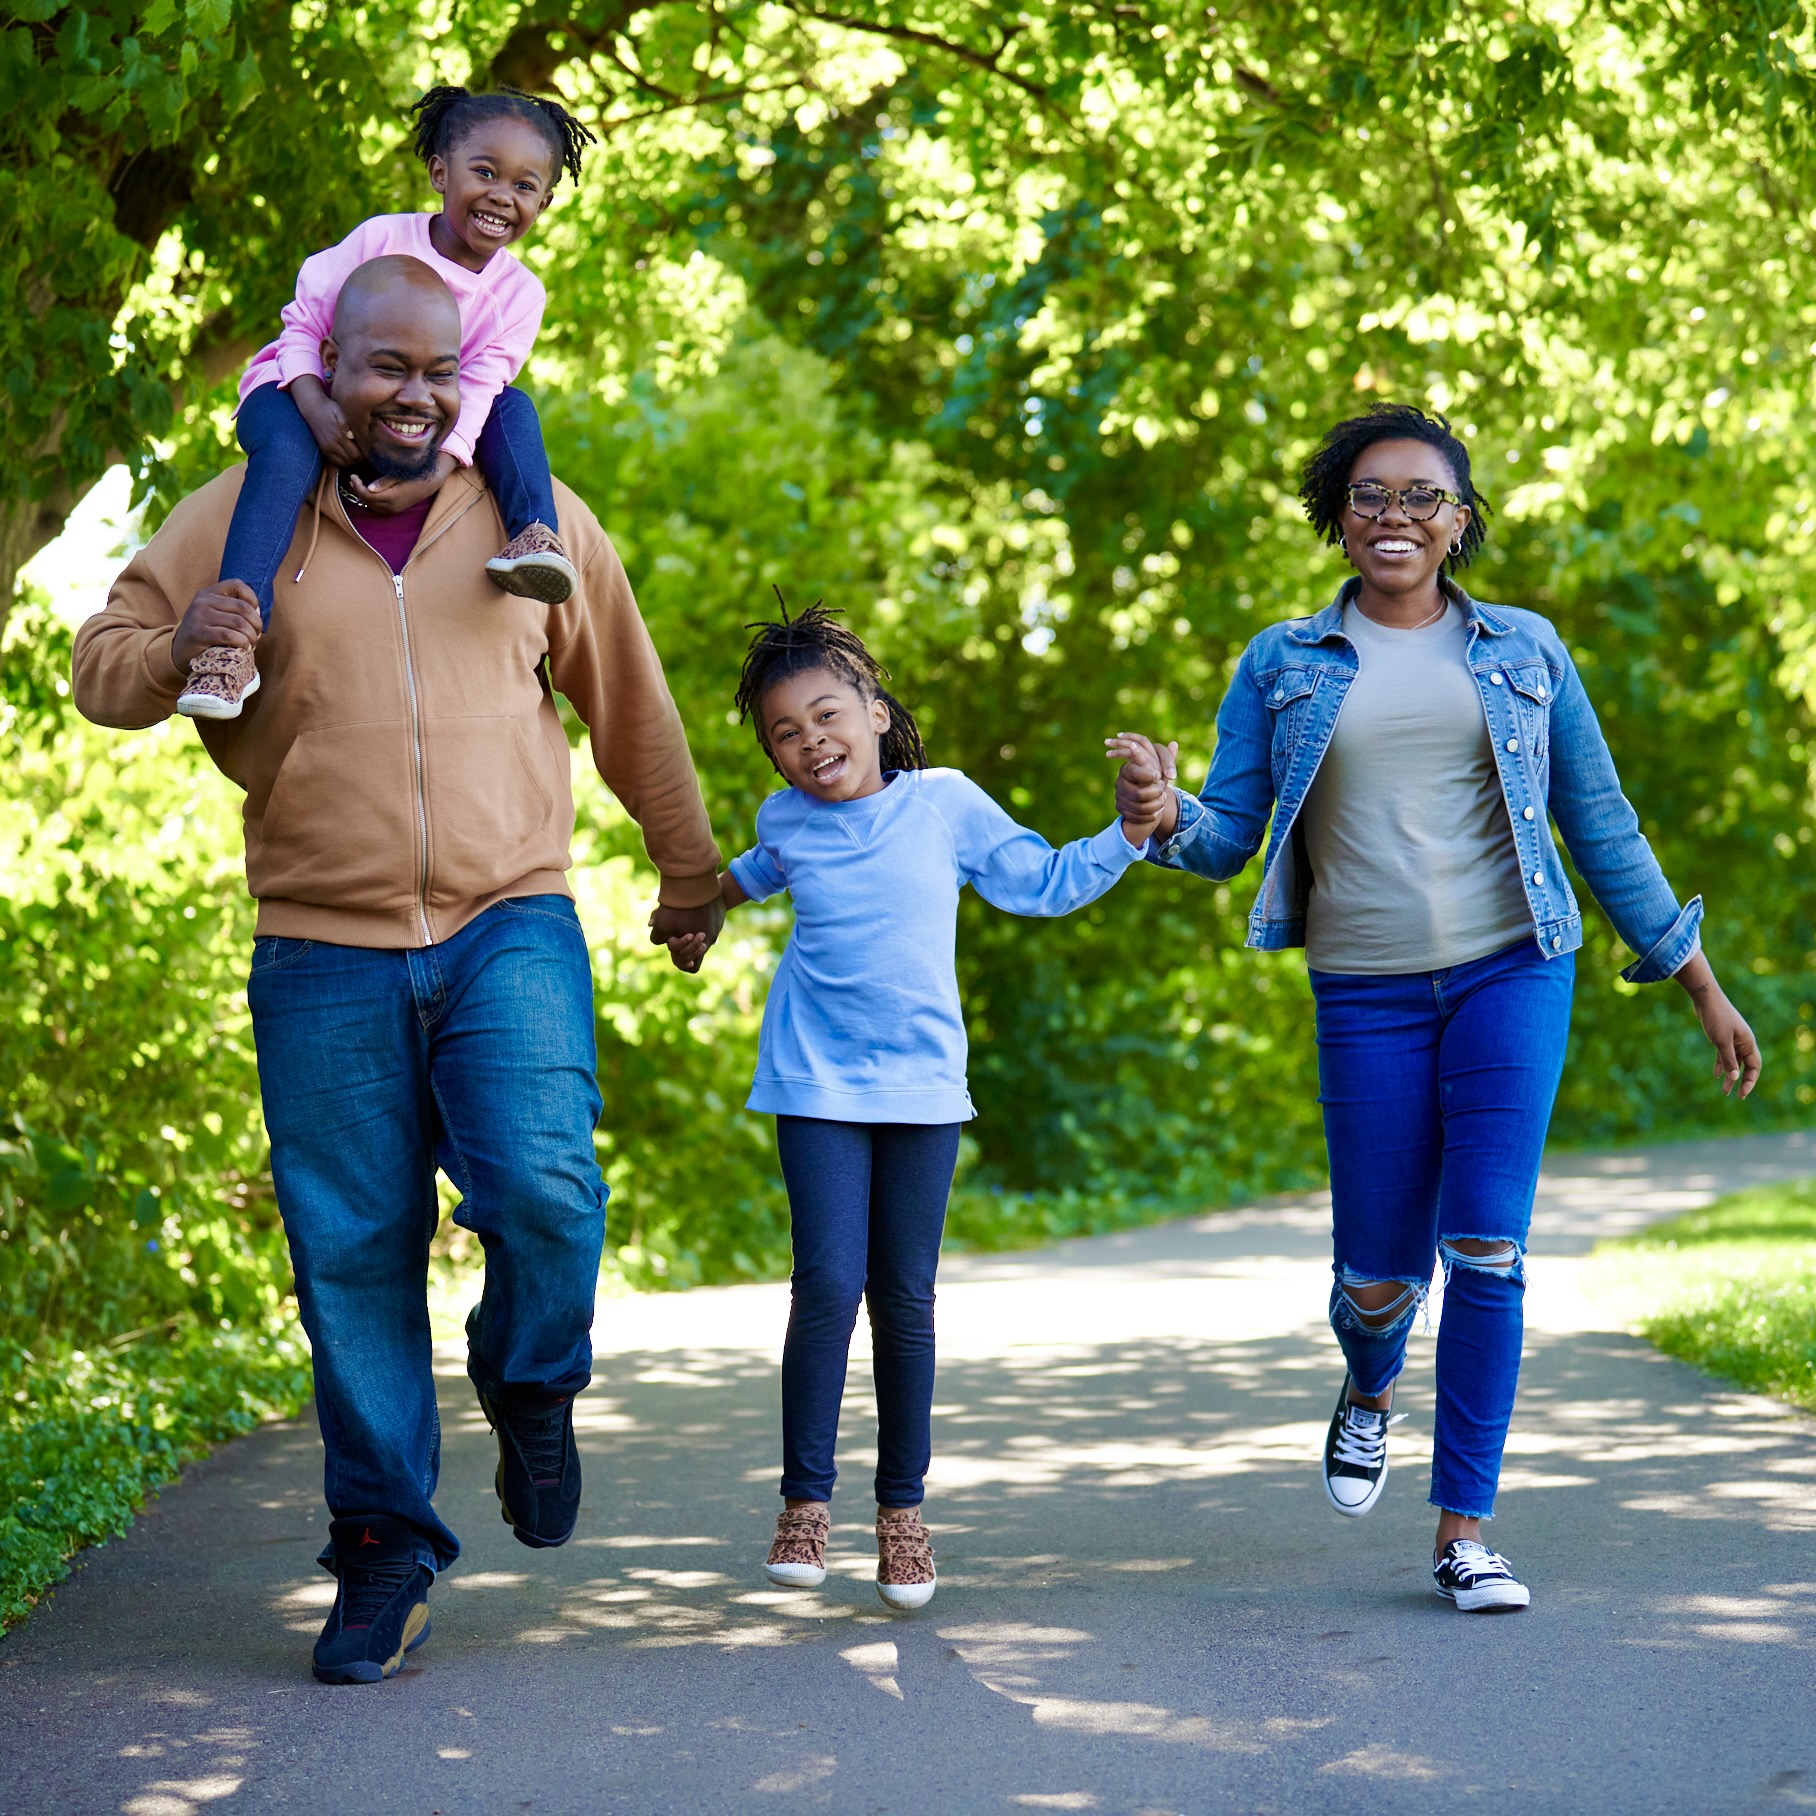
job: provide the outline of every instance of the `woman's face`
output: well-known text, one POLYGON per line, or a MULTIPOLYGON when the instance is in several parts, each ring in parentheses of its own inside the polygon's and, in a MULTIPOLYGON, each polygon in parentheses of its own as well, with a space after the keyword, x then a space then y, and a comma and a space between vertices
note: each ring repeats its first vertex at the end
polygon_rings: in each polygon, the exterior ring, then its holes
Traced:
POLYGON ((1409 489, 1431 488, 1455 495, 1461 489, 1447 459, 1440 451, 1416 439, 1392 439, 1374 443, 1357 458, 1349 476, 1349 487, 1378 486, 1387 489, 1391 498, 1381 516, 1366 516, 1347 503, 1339 521, 1349 558, 1366 584, 1385 595, 1411 594, 1431 589, 1449 549, 1472 520, 1468 506, 1441 502, 1433 516, 1421 521, 1409 514, 1403 494, 1409 489))

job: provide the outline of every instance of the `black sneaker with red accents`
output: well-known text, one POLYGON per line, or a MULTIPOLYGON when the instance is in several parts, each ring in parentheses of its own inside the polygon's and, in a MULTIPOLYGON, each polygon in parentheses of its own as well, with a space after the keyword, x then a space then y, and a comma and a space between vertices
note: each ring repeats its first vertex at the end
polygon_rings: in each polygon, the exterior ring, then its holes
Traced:
POLYGON ((427 1595, 435 1574, 416 1558, 410 1528, 388 1515, 337 1519, 329 1526, 338 1586, 335 1601, 313 1654, 313 1675, 328 1684, 363 1684, 381 1681, 397 1672, 406 1656, 430 1636, 427 1595))
POLYGON ((497 1437, 501 1456, 494 1481, 502 1516, 520 1542, 532 1548, 554 1548, 566 1543, 575 1529, 581 1493, 581 1469, 573 1430, 572 1397, 538 1405, 528 1400, 480 1395, 480 1404, 497 1437))

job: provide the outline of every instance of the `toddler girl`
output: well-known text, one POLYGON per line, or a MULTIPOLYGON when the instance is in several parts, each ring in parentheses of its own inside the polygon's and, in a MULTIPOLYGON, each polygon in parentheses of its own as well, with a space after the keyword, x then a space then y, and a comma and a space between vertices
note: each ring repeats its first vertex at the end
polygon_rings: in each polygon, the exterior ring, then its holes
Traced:
MULTIPOLYGON (((440 213, 373 216, 333 248, 305 259, 278 338, 255 356, 242 381, 237 427, 249 463, 223 552, 220 579, 238 579, 256 594, 263 622, 269 624, 275 578, 295 531, 297 516, 327 463, 342 470, 342 497, 351 508, 393 514, 425 504, 458 464, 477 464, 504 520, 508 542, 486 568, 505 590, 555 604, 567 598, 578 577, 560 542, 550 470, 533 404, 511 384, 534 342, 544 310, 544 287, 516 258, 501 255, 540 219, 563 172, 578 180, 583 147, 593 136, 558 103, 509 89, 477 94, 439 86, 415 103, 415 148, 443 202, 440 213), (356 267, 390 253, 422 260, 446 282, 461 312, 460 416, 438 451, 413 462, 374 455, 375 479, 345 472, 360 459, 345 418, 328 393, 321 354, 342 285, 356 267)), ((259 684, 252 651, 219 646, 194 657, 177 710, 198 718, 233 719, 259 684)))
MULTIPOLYGON (((1056 851, 956 770, 929 767, 914 719, 884 688, 885 673, 858 638, 819 607, 756 629, 735 700, 787 786, 761 806, 755 847, 733 861, 720 890, 728 907, 789 892, 796 922, 768 995, 749 1110, 776 1114, 778 1151, 790 1201, 794 1269, 782 1374, 784 1507, 766 1569, 774 1583, 810 1588, 823 1582, 839 1412, 858 1300, 869 1301, 878 1417, 877 1521, 879 1595, 893 1609, 923 1607, 936 1589, 931 1540, 921 1518, 934 1378, 933 1280, 961 1127, 974 1113, 965 1082, 966 1038, 955 974, 956 909, 967 882, 995 906, 1024 915, 1062 915, 1103 895, 1138 857, 1152 825, 1129 819, 1056 851)), ((1128 777, 1157 816, 1164 796, 1157 769, 1136 759, 1128 777)), ((706 950, 702 934, 668 942, 674 961, 691 970, 706 950)))

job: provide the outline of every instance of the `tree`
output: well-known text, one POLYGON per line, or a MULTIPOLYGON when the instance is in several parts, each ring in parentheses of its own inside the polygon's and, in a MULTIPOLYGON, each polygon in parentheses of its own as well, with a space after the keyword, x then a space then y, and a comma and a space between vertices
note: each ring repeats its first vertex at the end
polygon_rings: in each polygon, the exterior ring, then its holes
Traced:
MULTIPOLYGON (((33 235, 16 184, 0 240, 33 320, 5 324, 15 547, 26 547, 117 448, 163 501, 233 457, 223 381, 272 329, 299 258, 368 213, 425 199, 402 148, 406 105, 431 77, 557 87, 601 135, 579 191, 566 191, 526 252, 551 292, 534 370, 564 470, 622 540, 687 714, 724 840, 741 846, 767 771, 725 712, 731 643, 773 579, 848 607, 924 715, 934 749, 1056 838, 1108 817, 1096 737, 1123 724, 1178 734, 1197 769, 1234 656, 1260 624, 1325 602, 1344 567, 1310 542, 1293 495, 1296 469, 1325 425, 1379 395, 1426 402, 1453 415, 1497 512, 1476 591, 1552 612, 1583 662, 1625 775, 1675 881, 1711 892, 1710 945, 1763 1025, 1774 1114, 1815 1102, 1809 805, 1816 677, 1809 376, 1815 331, 1809 14, 1802 4, 1584 0, 1578 7, 1235 4, 776 3, 277 6, 202 0, 189 7, 9 9, 7 126, 29 170, 71 172, 49 236, 33 235)), ((1086 915, 1036 928, 968 908, 962 947, 980 1106, 975 1177, 1015 1188, 1205 1192, 1287 1176, 1316 1153, 1303 966, 1240 951, 1249 882, 1218 891, 1144 872, 1086 915)), ((1717 1113, 1690 1097, 1696 1033, 1667 994, 1615 992, 1613 934, 1593 923, 1561 1130, 1598 1140, 1717 1113)), ((712 1055, 689 1029, 688 997, 628 976, 612 1077, 693 1081, 733 1126, 725 1054, 742 1051, 761 967, 753 954, 712 1055)), ((652 1178, 669 1162, 628 1134, 614 1164, 652 1178)), ((603 807, 588 822, 601 857, 631 849, 603 807)))

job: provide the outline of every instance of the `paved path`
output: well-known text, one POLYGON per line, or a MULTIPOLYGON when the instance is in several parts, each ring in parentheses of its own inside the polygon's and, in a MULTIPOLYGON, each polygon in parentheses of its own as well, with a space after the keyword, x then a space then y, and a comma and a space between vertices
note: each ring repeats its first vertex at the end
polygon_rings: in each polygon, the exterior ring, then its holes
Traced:
POLYGON ((1326 1212, 1316 1196, 1016 1256, 953 1259, 942 1281, 943 1358, 930 1509, 939 1536, 942 1588, 924 1615, 888 1617, 869 1588, 862 1417, 853 1419, 833 1578, 818 1596, 769 1591, 758 1570, 774 1505, 775 1361, 785 1290, 760 1286, 602 1305, 599 1386, 582 1404, 588 1495, 578 1538, 561 1553, 526 1553, 496 1518, 490 1445, 451 1348, 445 1354, 443 1505, 468 1548, 433 1596, 434 1636, 408 1672, 375 1690, 324 1690, 308 1680, 306 1654, 330 1588, 309 1562, 323 1528, 313 1427, 276 1427, 226 1448, 103 1549, 0 1652, 0 1811, 190 1816, 192 1812, 418 1813, 824 1811, 927 1816, 990 1811, 1744 1811, 1816 1808, 1816 1423, 1715 1385, 1613 1330, 1576 1289, 1589 1244, 1748 1181, 1816 1172, 1816 1137, 1805 1134, 1559 1161, 1547 1176, 1536 1225, 1528 1360, 1497 1535, 1536 1588, 1530 1614, 1494 1620, 1458 1616, 1430 1595, 1420 1443, 1429 1430, 1431 1341, 1415 1341, 1389 1494, 1370 1520, 1344 1523, 1326 1510, 1313 1463, 1341 1370, 1320 1316, 1327 1286, 1326 1212))

